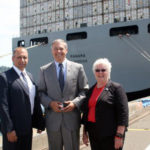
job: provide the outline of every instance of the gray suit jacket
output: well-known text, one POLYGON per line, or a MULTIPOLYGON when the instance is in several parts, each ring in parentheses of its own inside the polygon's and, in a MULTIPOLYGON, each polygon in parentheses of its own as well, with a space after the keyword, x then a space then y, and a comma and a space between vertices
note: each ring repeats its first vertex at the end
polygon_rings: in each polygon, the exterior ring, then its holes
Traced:
POLYGON ((83 98, 85 97, 85 92, 88 88, 88 82, 82 65, 71 61, 67 60, 67 68, 65 84, 63 92, 61 92, 61 91, 57 77, 56 71, 56 67, 54 62, 52 62, 40 68, 40 72, 39 89, 41 99, 41 103, 43 104, 46 109, 46 126, 48 131, 58 131, 63 119, 63 121, 68 129, 73 130, 79 129, 80 125, 80 114, 79 107, 81 106, 83 98), (49 104, 52 100, 63 102, 68 100, 72 100, 76 107, 73 111, 65 113, 61 112, 62 113, 54 112, 50 107, 49 109, 49 104))

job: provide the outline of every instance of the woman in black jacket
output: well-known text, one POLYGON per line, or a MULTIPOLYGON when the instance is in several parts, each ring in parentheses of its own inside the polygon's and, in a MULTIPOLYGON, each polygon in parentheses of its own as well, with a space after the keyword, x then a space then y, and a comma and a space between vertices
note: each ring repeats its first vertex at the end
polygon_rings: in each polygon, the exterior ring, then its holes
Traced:
POLYGON ((104 58, 103 58, 96 60, 93 65, 93 72, 95 76, 95 78, 97 82, 90 88, 82 105, 83 116, 82 121, 84 125, 83 132, 83 140, 84 144, 88 145, 88 139, 89 137, 91 148, 93 150, 122 150, 123 145, 125 136, 125 132, 128 125, 128 103, 127 97, 124 90, 120 84, 112 81, 110 79, 111 68, 111 64, 108 59, 104 58))

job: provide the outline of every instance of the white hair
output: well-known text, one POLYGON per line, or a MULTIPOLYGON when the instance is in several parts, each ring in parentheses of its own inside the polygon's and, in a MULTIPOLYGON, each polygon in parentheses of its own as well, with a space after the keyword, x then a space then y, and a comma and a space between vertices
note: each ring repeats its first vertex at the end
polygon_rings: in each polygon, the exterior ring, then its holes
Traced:
POLYGON ((93 68, 92 69, 94 74, 95 72, 96 66, 101 64, 105 66, 109 74, 108 75, 108 79, 110 79, 111 70, 112 66, 110 61, 106 58, 100 58, 96 60, 93 64, 93 68))

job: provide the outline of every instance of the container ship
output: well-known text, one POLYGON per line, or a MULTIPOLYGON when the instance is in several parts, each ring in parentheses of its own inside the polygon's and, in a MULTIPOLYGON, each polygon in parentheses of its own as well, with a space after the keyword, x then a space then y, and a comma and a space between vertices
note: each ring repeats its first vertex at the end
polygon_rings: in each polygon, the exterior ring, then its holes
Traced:
POLYGON ((29 63, 27 68, 34 76, 38 81, 39 67, 53 60, 51 53, 51 45, 52 41, 58 38, 66 40, 68 44, 68 51, 67 58, 76 62, 83 63, 89 82, 90 87, 95 81, 92 71, 92 64, 96 59, 106 57, 112 62, 112 66, 111 79, 122 84, 128 95, 129 100, 150 95, 150 22, 150 0, 20 0, 20 37, 13 38, 12 43, 13 50, 18 46, 23 46, 27 48, 29 53, 29 63))

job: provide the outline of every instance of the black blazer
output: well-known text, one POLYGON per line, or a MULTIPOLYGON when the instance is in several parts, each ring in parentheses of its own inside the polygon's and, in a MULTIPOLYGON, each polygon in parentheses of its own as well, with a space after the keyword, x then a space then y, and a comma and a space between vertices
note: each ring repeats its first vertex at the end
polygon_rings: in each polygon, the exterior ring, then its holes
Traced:
MULTIPOLYGON (((17 135, 25 135, 32 132, 32 127, 39 128, 37 129, 44 130, 44 128, 45 128, 43 115, 42 112, 40 105, 40 101, 39 101, 37 92, 36 92, 34 108, 34 112, 32 116, 31 113, 31 109, 28 91, 24 85, 16 72, 12 67, 11 69, 5 72, 0 75, 0 111, 1 127, 2 133, 6 134, 6 133, 11 131, 14 130, 16 131, 17 135)), ((27 72, 30 78, 33 83, 34 84, 31 74, 27 72)))
MULTIPOLYGON (((115 134, 118 125, 128 126, 128 102, 126 94, 120 84, 110 81, 109 81, 101 94, 98 99, 96 105, 95 117, 96 119, 96 127, 98 132, 99 130, 99 135, 104 136, 110 136, 115 134)), ((87 121, 88 113, 88 102, 95 86, 96 84, 92 86, 87 93, 83 103, 81 109, 83 112, 82 122, 85 126, 86 130, 87 129, 87 125, 88 119, 87 121)))

